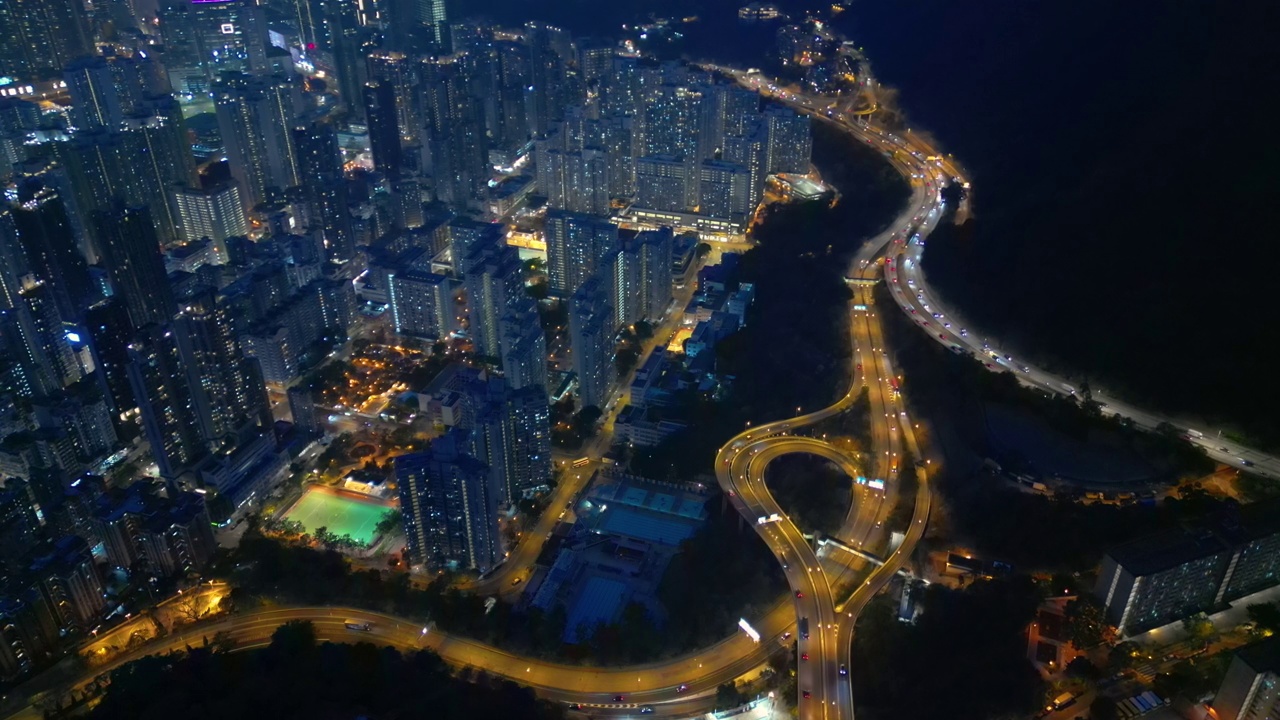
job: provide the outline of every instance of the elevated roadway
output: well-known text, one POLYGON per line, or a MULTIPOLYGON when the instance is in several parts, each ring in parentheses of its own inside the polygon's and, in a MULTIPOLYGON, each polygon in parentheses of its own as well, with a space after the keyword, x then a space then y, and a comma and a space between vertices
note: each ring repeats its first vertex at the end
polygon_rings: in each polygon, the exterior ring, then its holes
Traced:
MULTIPOLYGON (((685 716, 711 708, 717 687, 761 666, 787 633, 798 633, 796 617, 809 618, 809 638, 799 640, 799 651, 810 658, 799 662, 800 717, 836 720, 854 717, 849 678, 852 633, 859 613, 906 563, 925 529, 931 499, 927 474, 920 468, 912 518, 900 545, 864 577, 869 562, 848 552, 819 554, 769 493, 763 478, 769 463, 787 454, 813 454, 832 461, 850 476, 865 474, 886 479, 883 493, 855 485, 853 505, 836 537, 845 545, 871 548, 885 539, 884 519, 893 506, 903 447, 921 457, 897 391, 875 311, 856 310, 853 305, 870 304, 870 287, 862 287, 848 311, 854 351, 848 391, 828 407, 745 430, 722 447, 715 461, 717 479, 732 503, 780 559, 793 593, 753 624, 763 637, 759 644, 739 632, 704 650, 666 661, 624 668, 582 667, 522 657, 476 641, 428 629, 406 619, 353 608, 312 607, 275 609, 237 616, 174 635, 84 674, 82 684, 138 656, 183 649, 223 630, 239 648, 261 647, 281 624, 298 619, 313 622, 321 640, 387 644, 404 650, 431 649, 453 666, 478 668, 531 687, 549 699, 583 706, 594 716, 634 715, 641 709, 653 707, 657 716, 685 716), (821 438, 796 436, 795 432, 849 410, 865 386, 871 403, 871 441, 862 470, 850 453, 821 438), (369 631, 347 629, 347 618, 370 623, 369 631), (777 513, 782 520, 760 524, 756 519, 777 513)), ((544 520, 534 527, 535 542, 523 544, 503 570, 472 584, 474 590, 501 593, 531 563, 552 520, 544 520)), ((865 244, 850 266, 849 275, 875 278, 877 256, 894 237, 891 228, 865 244)), ((937 189, 916 182, 909 207, 892 227, 907 223, 937 189)), ((577 490, 577 483, 566 483, 545 515, 552 518, 577 490)), ((899 156, 885 154, 894 167, 910 177, 913 168, 899 156)))
MULTIPOLYGON (((946 213, 940 194, 944 186, 954 182, 969 187, 963 171, 953 159, 940 153, 929 141, 908 130, 899 134, 870 124, 864 116, 847 112, 830 98, 794 92, 761 75, 713 65, 706 65, 765 95, 844 130, 883 153, 892 166, 913 184, 910 208, 889 231, 866 249, 887 252, 890 257, 903 256, 902 264, 885 272, 896 303, 941 344, 973 353, 984 361, 989 371, 1014 373, 1022 384, 1060 395, 1075 395, 1078 390, 1073 381, 1001 352, 999 340, 975 331, 970 333, 957 311, 946 306, 935 291, 929 287, 919 265, 927 237, 946 213), (897 287, 911 280, 907 288, 897 287)), ((1187 441, 1203 449, 1214 460, 1271 478, 1280 478, 1280 457, 1222 437, 1215 428, 1189 426, 1186 420, 1144 410, 1094 387, 1091 398, 1100 403, 1103 414, 1123 416, 1146 430, 1154 430, 1166 423, 1179 429, 1187 441)), ((957 210, 962 214, 967 213, 966 199, 957 210)))

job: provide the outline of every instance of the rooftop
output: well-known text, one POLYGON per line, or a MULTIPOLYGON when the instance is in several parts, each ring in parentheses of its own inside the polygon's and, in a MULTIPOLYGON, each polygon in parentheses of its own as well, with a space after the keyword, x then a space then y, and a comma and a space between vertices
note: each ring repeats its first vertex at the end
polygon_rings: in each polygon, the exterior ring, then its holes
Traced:
POLYGON ((1227 551, 1230 546, 1223 538, 1208 529, 1193 530, 1178 528, 1142 538, 1114 547, 1108 551, 1108 555, 1127 571, 1136 576, 1144 576, 1157 573, 1227 551))
POLYGON ((1244 647, 1237 652, 1237 656, 1254 670, 1259 673, 1269 672, 1274 673, 1280 673, 1280 636, 1275 636, 1261 642, 1244 647))

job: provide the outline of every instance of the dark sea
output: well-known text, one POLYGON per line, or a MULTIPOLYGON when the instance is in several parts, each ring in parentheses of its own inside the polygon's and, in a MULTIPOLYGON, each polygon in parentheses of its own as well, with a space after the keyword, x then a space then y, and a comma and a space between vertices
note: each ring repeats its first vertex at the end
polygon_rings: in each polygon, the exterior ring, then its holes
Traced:
MULTIPOLYGON (((1024 354, 1146 405, 1205 423, 1226 423, 1252 441, 1280 448, 1280 306, 1280 232, 1274 229, 1280 197, 1280 3, 1257 0, 1068 0, 857 0, 835 23, 869 53, 880 82, 895 87, 914 130, 926 129, 965 166, 974 185, 975 221, 968 231, 931 244, 925 258, 930 280, 982 330, 1007 340, 1024 354)), ((646 14, 699 16, 672 50, 750 65, 768 49, 774 29, 735 23, 736 2, 721 0, 544 0, 527 3, 479 0, 467 5, 505 23, 532 16, 561 23, 576 34, 608 34, 646 14)), ((778 5, 794 12, 805 5, 779 0, 778 5)))
POLYGON ((1179 414, 1236 425, 1256 441, 1280 445, 1279 320, 1280 233, 1274 227, 1280 200, 1280 137, 1277 133, 1277 90, 1280 86, 1280 6, 1270 2, 923 0, 880 2, 862 0, 846 15, 848 28, 866 49, 882 82, 896 87, 912 123, 929 130, 966 166, 974 183, 977 217, 971 232, 947 246, 933 242, 925 255, 928 277, 984 329, 1136 400, 1179 414))

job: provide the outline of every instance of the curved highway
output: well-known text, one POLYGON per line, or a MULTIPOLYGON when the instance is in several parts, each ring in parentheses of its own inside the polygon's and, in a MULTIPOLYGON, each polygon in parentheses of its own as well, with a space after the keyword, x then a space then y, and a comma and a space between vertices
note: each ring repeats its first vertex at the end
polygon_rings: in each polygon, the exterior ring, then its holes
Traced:
MULTIPOLYGON (((706 65, 753 89, 847 131, 883 153, 913 186, 911 205, 916 210, 901 219, 879 250, 892 243, 891 256, 903 255, 901 266, 886 269, 896 302, 940 343, 983 359, 989 371, 1014 373, 1021 383, 1056 394, 1075 395, 1077 390, 1068 379, 1028 364, 999 350, 1000 342, 968 329, 956 311, 946 307, 927 285, 919 264, 928 235, 945 214, 940 189, 953 182, 969 187, 961 168, 910 130, 900 134, 881 129, 844 110, 830 98, 799 93, 780 87, 761 75, 718 66, 706 65), (912 282, 902 289, 904 279, 912 282)), ((1218 432, 1206 427, 1188 426, 1185 420, 1145 411, 1094 388, 1091 397, 1100 404, 1103 414, 1125 416, 1144 429, 1154 430, 1165 422, 1180 429, 1183 438, 1204 450, 1213 460, 1273 478, 1280 478, 1280 458, 1219 436, 1218 432)), ((967 211, 963 200, 959 212, 967 211)))
MULTIPOLYGON (((868 561, 828 544, 818 550, 785 514, 764 485, 765 468, 780 456, 799 453, 824 457, 852 477, 864 475, 885 480, 882 491, 855 484, 854 501, 836 538, 849 547, 877 549, 888 540, 884 520, 894 505, 903 447, 921 457, 900 399, 868 286, 858 287, 849 309, 853 351, 850 389, 832 405, 810 413, 747 429, 724 446, 715 460, 717 479, 733 504, 780 559, 793 594, 754 623, 763 641, 757 644, 741 632, 694 654, 641 666, 614 668, 573 666, 518 656, 476 641, 425 628, 406 619, 360 609, 323 607, 274 609, 230 618, 178 633, 85 673, 79 685, 136 657, 182 649, 224 631, 240 649, 264 646, 277 626, 293 620, 312 621, 321 640, 381 642, 405 650, 429 648, 455 667, 474 667, 534 688, 544 697, 578 706, 595 716, 628 715, 651 709, 661 716, 685 716, 711 708, 717 687, 765 664, 776 643, 798 636, 797 617, 808 618, 809 638, 795 638, 803 659, 798 664, 800 717, 839 720, 854 717, 849 680, 851 639, 858 613, 906 563, 925 528, 930 508, 930 491, 923 465, 919 469, 913 516, 902 541, 881 565, 867 572, 868 561), (848 410, 865 387, 871 406, 871 448, 864 448, 863 464, 827 440, 791 434, 848 410), (347 618, 369 623, 369 630, 347 629, 347 618)), ((864 244, 850 266, 849 275, 874 282, 881 265, 875 259, 892 240, 897 228, 910 220, 936 191, 916 181, 910 205, 890 229, 864 244)), ((504 591, 510 577, 518 576, 530 550, 519 554, 502 572, 475 584, 490 591, 504 591)), ((544 517, 556 517, 555 508, 577 489, 565 487, 544 517)), ((913 169, 900 158, 890 157, 890 164, 910 178, 913 169)))

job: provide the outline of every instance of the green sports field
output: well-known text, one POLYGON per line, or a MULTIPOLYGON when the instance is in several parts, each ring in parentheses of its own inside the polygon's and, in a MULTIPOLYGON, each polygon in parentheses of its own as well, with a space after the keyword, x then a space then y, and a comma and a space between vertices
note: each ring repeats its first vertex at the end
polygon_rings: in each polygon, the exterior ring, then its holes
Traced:
POLYGON ((309 489, 285 514, 286 519, 300 522, 309 534, 324 526, 332 534, 339 537, 348 534, 359 543, 367 545, 374 539, 376 526, 390 506, 371 501, 365 501, 348 496, 335 494, 321 490, 309 489))

